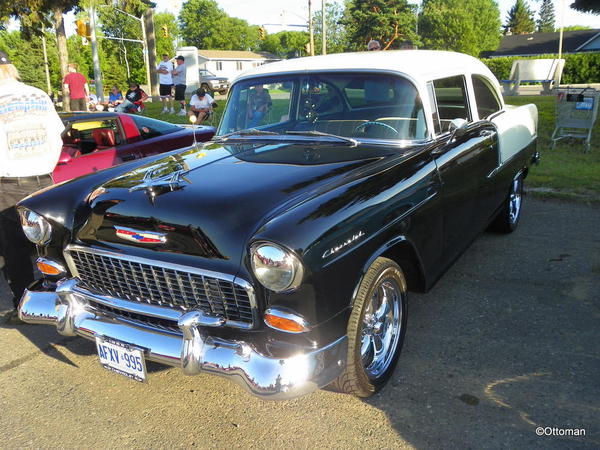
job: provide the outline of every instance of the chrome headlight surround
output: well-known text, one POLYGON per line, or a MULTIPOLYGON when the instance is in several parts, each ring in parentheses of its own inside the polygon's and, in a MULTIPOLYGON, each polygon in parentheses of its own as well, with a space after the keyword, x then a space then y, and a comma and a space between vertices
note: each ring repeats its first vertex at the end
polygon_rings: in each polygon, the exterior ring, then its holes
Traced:
POLYGON ((43 216, 38 214, 35 212, 24 207, 18 207, 17 209, 20 217, 20 221, 25 235, 29 240, 35 244, 40 245, 46 244, 50 241, 52 229, 51 225, 43 216))
POLYGON ((254 274, 260 283, 266 288, 277 293, 294 290, 299 287, 302 281, 304 273, 304 268, 299 258, 291 251, 271 242, 262 241, 251 244, 250 251, 251 265, 254 274))

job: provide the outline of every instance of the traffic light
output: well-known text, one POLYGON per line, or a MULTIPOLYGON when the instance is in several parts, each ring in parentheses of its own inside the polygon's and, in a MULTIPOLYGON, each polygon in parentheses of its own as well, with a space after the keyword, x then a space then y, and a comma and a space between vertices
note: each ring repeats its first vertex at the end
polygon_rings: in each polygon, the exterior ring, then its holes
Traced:
POLYGON ((76 22, 77 34, 81 36, 82 37, 87 38, 91 37, 91 31, 90 27, 88 23, 81 19, 77 19, 76 22))
POLYGON ((263 40, 266 38, 266 32, 265 28, 261 26, 258 30, 259 32, 259 37, 262 41, 263 40))
POLYGON ((169 33, 168 26, 166 25, 162 25, 162 34, 164 38, 169 37, 169 33))

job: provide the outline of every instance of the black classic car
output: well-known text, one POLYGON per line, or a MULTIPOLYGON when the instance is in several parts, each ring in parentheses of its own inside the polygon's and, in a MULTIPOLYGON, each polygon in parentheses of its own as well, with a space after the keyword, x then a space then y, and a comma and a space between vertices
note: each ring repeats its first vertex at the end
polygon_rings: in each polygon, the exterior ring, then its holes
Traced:
POLYGON ((393 373, 405 337, 408 291, 427 291, 461 253, 486 227, 509 233, 517 227, 521 213, 523 181, 536 158, 537 111, 533 105, 511 107, 504 104, 497 80, 480 61, 462 54, 426 51, 389 51, 303 58, 266 65, 244 74, 233 83, 221 125, 212 141, 101 171, 37 193, 21 202, 19 209, 25 234, 39 246, 38 266, 45 276, 27 289, 19 309, 24 322, 54 324, 60 333, 95 340, 102 366, 139 381, 146 380, 145 360, 180 367, 184 374, 211 373, 229 378, 263 399, 289 399, 328 385, 363 398, 379 390, 393 373))

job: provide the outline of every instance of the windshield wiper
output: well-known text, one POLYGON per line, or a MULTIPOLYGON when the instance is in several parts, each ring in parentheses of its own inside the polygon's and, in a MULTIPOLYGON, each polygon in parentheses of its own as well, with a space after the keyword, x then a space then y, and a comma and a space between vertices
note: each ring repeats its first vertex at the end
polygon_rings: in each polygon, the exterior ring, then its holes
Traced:
POLYGON ((352 147, 355 147, 359 145, 359 142, 355 139, 343 136, 322 132, 315 130, 290 130, 285 133, 291 135, 311 136, 330 137, 345 141, 351 144, 352 147))
POLYGON ((252 129, 247 129, 235 131, 224 135, 218 136, 214 139, 217 141, 224 141, 228 140, 231 136, 256 136, 271 135, 275 135, 280 134, 274 132, 261 130, 254 128, 250 128, 252 129))

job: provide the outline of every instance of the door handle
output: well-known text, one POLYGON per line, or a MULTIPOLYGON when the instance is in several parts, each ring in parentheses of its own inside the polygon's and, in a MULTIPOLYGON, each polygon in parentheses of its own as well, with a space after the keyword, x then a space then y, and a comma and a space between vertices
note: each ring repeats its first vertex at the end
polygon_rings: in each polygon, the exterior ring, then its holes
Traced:
POLYGON ((136 157, 134 154, 127 154, 129 155, 124 155, 122 158, 123 161, 131 161, 137 158, 136 157))

